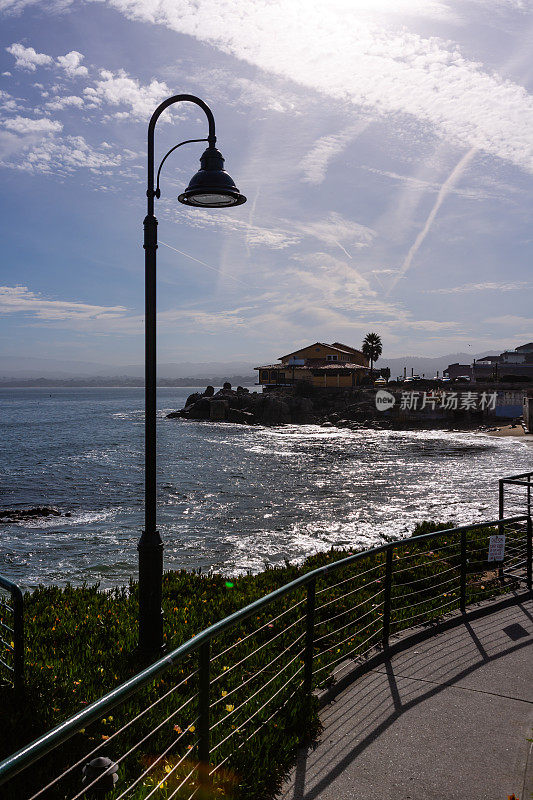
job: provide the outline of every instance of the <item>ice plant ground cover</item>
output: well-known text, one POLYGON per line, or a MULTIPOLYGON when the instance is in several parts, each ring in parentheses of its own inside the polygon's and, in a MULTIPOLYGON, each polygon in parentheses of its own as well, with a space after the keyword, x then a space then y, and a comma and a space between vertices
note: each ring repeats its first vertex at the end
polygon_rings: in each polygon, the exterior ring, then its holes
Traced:
MULTIPOLYGON (((273 795, 291 764, 298 744, 315 736, 320 727, 316 702, 308 703, 301 687, 306 588, 299 587, 213 640, 211 651, 211 766, 220 766, 211 778, 211 791, 224 798, 263 798, 273 795), (260 694, 268 686, 274 702, 263 707, 260 694), (287 678, 296 680, 287 691, 287 678)), ((7 686, 2 688, 0 698, 9 723, 0 734, 1 757, 5 757, 127 680, 141 669, 134 653, 137 628, 137 585, 101 593, 97 587, 41 587, 25 597, 26 647, 26 691, 22 703, 7 686)), ((146 798, 154 789, 159 797, 188 797, 194 784, 187 776, 195 770, 194 749, 198 740, 198 711, 194 701, 198 688, 197 659, 189 655, 114 710, 75 734, 65 745, 2 788, 6 799, 28 797, 68 766, 94 749, 115 759, 136 745, 134 754, 121 765, 120 782, 109 798, 116 798, 130 784, 129 798, 146 798), (132 723, 150 705, 157 705, 157 715, 132 723)), ((315 622, 314 687, 329 683, 334 665, 379 645, 382 636, 385 552, 367 555, 318 580, 315 622)), ((163 600, 167 646, 171 651, 213 623, 305 573, 348 556, 353 551, 333 550, 310 557, 300 566, 289 565, 235 578, 181 571, 165 573, 163 600)), ((418 542, 407 540, 393 550, 390 633, 434 619, 459 607, 460 536, 447 534, 418 542)), ((486 563, 488 536, 497 530, 486 528, 468 532, 467 604, 508 591, 498 578, 498 570, 486 563)), ((65 786, 55 786, 46 797, 74 797, 81 790, 80 769, 67 774, 65 786)), ((414 535, 449 529, 449 524, 422 523, 416 527, 414 535)))

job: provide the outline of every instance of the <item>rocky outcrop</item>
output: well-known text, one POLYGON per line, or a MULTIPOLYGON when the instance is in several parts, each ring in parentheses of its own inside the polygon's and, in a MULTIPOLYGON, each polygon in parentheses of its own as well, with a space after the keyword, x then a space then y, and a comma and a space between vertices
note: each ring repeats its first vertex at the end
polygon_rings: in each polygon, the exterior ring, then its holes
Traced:
POLYGON ((348 392, 333 395, 319 390, 308 394, 288 391, 279 391, 267 393, 251 392, 240 386, 233 390, 227 382, 222 389, 215 393, 212 387, 208 387, 204 393, 196 392, 188 397, 183 409, 167 414, 169 418, 181 417, 187 419, 250 425, 257 424, 272 426, 288 424, 321 424, 339 427, 357 427, 361 424, 373 423, 378 413, 369 398, 359 393, 348 392))
POLYGON ((71 517, 70 511, 63 514, 57 509, 53 507, 39 506, 26 509, 13 509, 0 511, 0 523, 10 523, 21 522, 28 520, 51 516, 60 516, 71 517))
POLYGON ((298 397, 288 393, 267 394, 252 392, 240 386, 234 391, 228 382, 222 389, 215 393, 210 391, 211 386, 203 393, 194 393, 187 398, 184 409, 166 415, 170 418, 180 417, 187 419, 246 424, 279 425, 293 423, 312 423, 317 421, 312 401, 306 397, 298 397))

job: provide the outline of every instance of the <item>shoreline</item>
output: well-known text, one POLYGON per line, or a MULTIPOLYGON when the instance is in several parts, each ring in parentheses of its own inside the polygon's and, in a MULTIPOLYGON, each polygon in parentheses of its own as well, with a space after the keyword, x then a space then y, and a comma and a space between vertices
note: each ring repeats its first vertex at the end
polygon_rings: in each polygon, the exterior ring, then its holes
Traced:
POLYGON ((495 430, 479 431, 493 438, 515 438, 520 440, 525 444, 533 444, 533 435, 526 432, 523 426, 519 424, 517 425, 508 424, 506 425, 501 425, 495 430))

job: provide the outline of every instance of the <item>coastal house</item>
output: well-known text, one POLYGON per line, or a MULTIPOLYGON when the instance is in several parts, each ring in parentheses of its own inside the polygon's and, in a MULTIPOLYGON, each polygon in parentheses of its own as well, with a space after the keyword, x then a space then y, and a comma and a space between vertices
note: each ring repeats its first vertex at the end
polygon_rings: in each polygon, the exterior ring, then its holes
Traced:
POLYGON ((368 373, 368 361, 360 350, 339 342, 332 343, 316 342, 312 344, 280 357, 277 364, 272 364, 255 367, 258 372, 258 382, 266 389, 291 386, 302 381, 319 388, 355 388, 368 373))
POLYGON ((473 365, 455 363, 449 365, 442 374, 453 379, 462 376, 467 376, 478 382, 489 381, 501 379, 505 381, 505 377, 528 379, 533 380, 533 341, 517 347, 513 350, 507 350, 497 355, 488 355, 473 361, 473 365))
POLYGON ((476 381, 488 380, 496 378, 500 378, 505 380, 505 376, 515 377, 520 376, 520 378, 533 380, 533 342, 531 342, 517 347, 513 350, 509 350, 503 351, 499 356, 487 356, 474 362, 473 367, 473 376, 476 381))

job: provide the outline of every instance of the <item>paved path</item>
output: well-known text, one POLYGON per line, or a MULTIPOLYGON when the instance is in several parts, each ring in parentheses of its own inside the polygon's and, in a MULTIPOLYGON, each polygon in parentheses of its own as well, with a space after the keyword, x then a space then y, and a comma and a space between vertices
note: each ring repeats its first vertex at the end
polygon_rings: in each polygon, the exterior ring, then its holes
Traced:
POLYGON ((324 707, 321 715, 324 730, 316 747, 300 752, 296 767, 279 796, 285 800, 425 800, 505 800, 514 793, 519 800, 533 799, 533 745, 526 740, 533 735, 533 601, 527 601, 441 633, 399 654, 356 681, 324 707))

